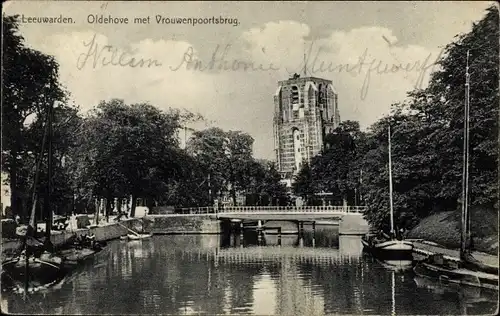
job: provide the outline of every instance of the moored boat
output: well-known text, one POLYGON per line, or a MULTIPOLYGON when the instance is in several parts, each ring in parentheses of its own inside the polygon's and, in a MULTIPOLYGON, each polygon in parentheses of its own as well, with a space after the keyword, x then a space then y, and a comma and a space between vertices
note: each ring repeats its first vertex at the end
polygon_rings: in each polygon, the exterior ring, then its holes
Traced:
POLYGON ((32 206, 30 217, 26 230, 21 236, 21 244, 15 256, 2 262, 2 286, 8 288, 12 286, 15 288, 23 289, 25 293, 42 286, 54 283, 62 279, 66 270, 63 267, 63 258, 53 253, 54 248, 51 239, 51 233, 53 222, 53 217, 51 204, 52 186, 52 151, 52 126, 53 104, 49 103, 47 115, 47 122, 45 129, 39 158, 36 165, 33 189, 32 206), (45 238, 42 242, 37 235, 36 211, 38 202, 38 180, 41 166, 45 151, 45 144, 48 135, 48 145, 47 178, 49 179, 45 199, 45 238))
POLYGON ((68 267, 76 265, 90 258, 98 252, 98 251, 93 249, 87 248, 83 248, 79 249, 73 248, 74 249, 69 249, 61 251, 60 255, 64 257, 64 265, 68 267))
POLYGON ((390 235, 387 235, 382 232, 377 236, 367 235, 363 236, 361 240, 364 250, 367 250, 379 259, 386 260, 390 259, 403 260, 412 260, 413 256, 413 243, 407 240, 403 240, 402 234, 400 234, 400 238, 396 238, 394 227, 394 215, 392 190, 392 170, 391 147, 391 135, 390 124, 388 127, 388 136, 389 176, 390 219, 390 235))
POLYGON ((31 256, 26 257, 25 253, 20 255, 6 260, 2 263, 2 285, 8 288, 14 287, 17 288, 24 288, 27 281, 28 290, 41 286, 53 283, 64 278, 64 272, 62 268, 63 260, 61 257, 46 253, 45 253, 39 258, 31 256))
POLYGON ((150 233, 148 234, 129 234, 127 235, 129 240, 141 240, 149 238, 153 236, 154 235, 150 233))
POLYGON ((482 288, 497 290, 499 289, 498 272, 498 267, 493 267, 481 262, 473 257, 471 253, 471 242, 469 203, 469 117, 469 91, 470 87, 469 76, 469 51, 467 51, 466 82, 465 81, 466 93, 466 99, 464 113, 464 144, 462 190, 462 205, 460 254, 460 258, 456 261, 447 259, 441 254, 434 254, 425 259, 418 262, 414 268, 415 274, 419 276, 438 280, 444 282, 472 286, 482 288))
POLYGON ((413 267, 413 261, 411 260, 378 260, 377 258, 377 262, 385 268, 392 271, 398 272, 402 272, 411 270, 413 267))
POLYGON ((498 274, 487 273, 479 271, 475 271, 461 267, 460 264, 448 262, 444 261, 441 255, 434 255, 423 261, 416 264, 414 271, 417 276, 424 278, 436 279, 443 283, 451 283, 477 287, 495 290, 499 290, 499 285, 498 274))
POLYGON ((369 251, 372 254, 379 259, 384 260, 412 260, 413 256, 413 243, 403 240, 392 239, 384 240, 378 240, 375 238, 363 237, 361 241, 365 250, 369 251))

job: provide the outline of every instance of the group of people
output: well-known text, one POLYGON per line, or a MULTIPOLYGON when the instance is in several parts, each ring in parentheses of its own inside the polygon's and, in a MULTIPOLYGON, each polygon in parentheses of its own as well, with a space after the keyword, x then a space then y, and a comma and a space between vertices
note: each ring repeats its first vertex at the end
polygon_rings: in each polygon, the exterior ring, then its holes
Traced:
POLYGON ((400 228, 393 231, 388 234, 383 231, 385 230, 379 230, 375 237, 373 237, 375 242, 382 242, 388 240, 394 240, 392 239, 403 240, 406 236, 406 231, 404 228, 400 228))
POLYGON ((80 236, 75 235, 74 233, 72 240, 73 238, 73 244, 76 249, 87 248, 98 250, 102 248, 102 245, 97 241, 96 240, 95 234, 91 234, 91 235, 84 234, 80 236))

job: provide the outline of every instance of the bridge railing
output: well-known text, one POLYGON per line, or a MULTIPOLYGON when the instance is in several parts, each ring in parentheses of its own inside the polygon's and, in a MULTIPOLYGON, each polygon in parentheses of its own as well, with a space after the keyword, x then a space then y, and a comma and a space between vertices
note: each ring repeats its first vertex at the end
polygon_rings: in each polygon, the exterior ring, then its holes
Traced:
POLYGON ((226 207, 217 211, 220 213, 243 213, 276 212, 288 212, 311 213, 329 213, 333 212, 348 213, 362 213, 366 207, 360 206, 303 206, 299 207, 295 206, 233 206, 231 207, 226 207))
POLYGON ((175 211, 176 214, 188 214, 192 215, 201 214, 216 214, 217 212, 217 210, 213 207, 191 207, 189 208, 177 208, 175 211))
POLYGON ((226 206, 221 208, 209 207, 200 207, 182 208, 176 209, 176 214, 207 214, 230 213, 268 213, 273 212, 284 213, 288 212, 307 213, 330 213, 334 212, 343 213, 363 213, 366 207, 362 206, 303 206, 299 207, 295 206, 226 206))

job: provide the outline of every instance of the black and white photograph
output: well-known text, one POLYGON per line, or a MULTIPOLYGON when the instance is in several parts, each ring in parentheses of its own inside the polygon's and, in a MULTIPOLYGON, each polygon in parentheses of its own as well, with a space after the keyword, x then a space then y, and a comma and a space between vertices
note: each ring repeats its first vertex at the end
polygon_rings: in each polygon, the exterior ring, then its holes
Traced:
POLYGON ((0 305, 2 314, 59 315, 498 315, 500 145, 499 118, 500 23, 498 2, 490 1, 61 1, 13 0, 4 2, 2 10, 1 99, 1 251, 0 305))

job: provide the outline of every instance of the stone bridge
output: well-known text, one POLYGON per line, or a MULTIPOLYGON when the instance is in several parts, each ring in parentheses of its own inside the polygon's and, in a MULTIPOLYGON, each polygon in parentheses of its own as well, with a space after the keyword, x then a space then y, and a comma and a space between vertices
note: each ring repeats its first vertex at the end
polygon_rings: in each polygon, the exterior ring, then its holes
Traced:
POLYGON ((315 224, 322 221, 330 221, 335 220, 339 222, 339 234, 363 234, 369 232, 369 226, 362 214, 366 207, 360 206, 303 206, 299 207, 291 206, 232 206, 222 208, 210 207, 203 207, 178 209, 176 214, 171 216, 200 215, 205 215, 211 218, 223 221, 242 222, 258 222, 265 227, 266 222, 277 221, 298 223, 296 225, 303 225, 303 223, 310 223, 315 224))

